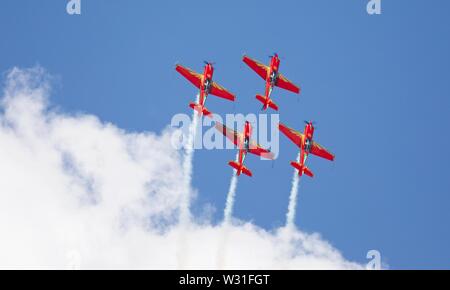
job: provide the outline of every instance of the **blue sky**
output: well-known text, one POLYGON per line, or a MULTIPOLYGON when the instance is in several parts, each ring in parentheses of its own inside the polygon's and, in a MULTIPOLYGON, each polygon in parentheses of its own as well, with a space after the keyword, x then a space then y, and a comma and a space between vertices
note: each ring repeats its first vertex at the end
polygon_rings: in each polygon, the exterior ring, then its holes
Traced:
MULTIPOLYGON (((303 87, 301 97, 277 89, 273 94, 280 108, 280 120, 300 130, 305 119, 317 120, 316 140, 336 154, 335 164, 312 157, 307 161, 317 177, 301 180, 297 217, 297 226, 308 232, 318 232, 342 252, 347 259, 365 263, 367 250, 378 249, 391 268, 450 268, 450 183, 447 166, 450 160, 449 115, 450 47, 450 2, 442 0, 429 1, 383 0, 383 15, 369 16, 365 9, 366 1, 219 1, 82 1, 82 16, 66 15, 64 1, 22 1, 4 0, 0 10, 0 70, 2 74, 13 66, 28 67, 39 64, 55 76, 52 104, 65 112, 86 112, 131 131, 162 131, 175 113, 190 113, 187 104, 195 97, 196 90, 174 71, 174 64, 178 62, 199 71, 203 60, 216 61, 215 79, 238 95, 236 104, 211 97, 208 101, 208 108, 219 114, 236 112, 247 113, 258 112, 260 108, 253 95, 263 90, 263 82, 241 62, 241 55, 246 53, 257 59, 267 61, 267 55, 275 51, 282 56, 281 70, 286 76, 303 87)), ((269 229, 284 225, 292 174, 289 161, 295 158, 298 149, 282 137, 280 155, 273 168, 271 162, 261 162, 256 158, 247 158, 247 164, 255 174, 253 178, 241 177, 237 191, 235 216, 269 229)), ((234 151, 200 151, 195 153, 193 185, 200 191, 193 210, 198 213, 209 202, 216 207, 215 220, 221 219, 231 171, 226 162, 234 157, 234 151)))

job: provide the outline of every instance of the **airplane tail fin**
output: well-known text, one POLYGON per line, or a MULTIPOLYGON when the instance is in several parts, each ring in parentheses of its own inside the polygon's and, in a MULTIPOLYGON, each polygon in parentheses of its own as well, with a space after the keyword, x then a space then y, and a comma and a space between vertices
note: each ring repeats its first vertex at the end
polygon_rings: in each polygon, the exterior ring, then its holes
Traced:
POLYGON ((314 177, 314 175, 312 171, 307 167, 304 164, 303 167, 300 163, 296 162, 291 162, 291 165, 299 171, 299 174, 300 176, 304 174, 310 177, 314 177))
POLYGON ((260 101, 263 105, 263 110, 266 110, 268 106, 276 111, 278 111, 278 107, 271 99, 261 95, 256 95, 256 99, 260 101))
POLYGON ((244 174, 251 177, 252 176, 252 172, 246 167, 245 166, 234 161, 230 161, 228 164, 236 170, 237 177, 238 175, 239 177, 241 173, 245 173, 244 174))
POLYGON ((206 116, 210 116, 211 114, 211 112, 206 109, 207 108, 199 104, 193 103, 192 102, 188 105, 194 110, 197 111, 200 116, 202 115, 206 116))

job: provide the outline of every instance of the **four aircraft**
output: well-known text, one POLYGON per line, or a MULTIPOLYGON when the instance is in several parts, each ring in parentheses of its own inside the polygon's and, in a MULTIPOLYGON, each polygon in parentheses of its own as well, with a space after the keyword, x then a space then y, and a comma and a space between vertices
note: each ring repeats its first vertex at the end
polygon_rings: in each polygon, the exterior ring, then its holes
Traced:
MULTIPOLYGON (((266 110, 270 107, 274 110, 278 111, 278 107, 271 98, 271 94, 275 86, 299 94, 300 88, 281 74, 279 71, 280 63, 280 58, 276 52, 270 58, 270 64, 267 66, 245 55, 243 57, 243 61, 262 78, 265 80, 265 95, 256 95, 256 99, 263 103, 262 110, 266 110)), ((199 96, 198 103, 192 102, 188 105, 200 115, 212 117, 212 113, 205 107, 206 98, 210 94, 232 101, 236 100, 236 96, 212 80, 214 70, 212 62, 205 62, 203 74, 196 73, 192 70, 177 64, 176 70, 199 89, 199 96)), ((279 122, 279 130, 300 148, 300 156, 299 160, 290 162, 292 166, 297 169, 300 176, 304 174, 311 177, 315 175, 306 165, 306 160, 310 154, 318 156, 334 162, 334 155, 313 140, 314 130, 314 126, 313 122, 305 121, 306 125, 303 134, 279 122)), ((251 137, 252 133, 252 127, 250 123, 246 121, 242 132, 237 132, 216 121, 214 127, 236 145, 239 151, 238 157, 236 161, 230 161, 228 164, 235 169, 237 177, 243 173, 248 176, 252 176, 252 172, 244 165, 244 161, 248 152, 249 153, 260 156, 267 159, 274 159, 273 153, 257 144, 251 137)))

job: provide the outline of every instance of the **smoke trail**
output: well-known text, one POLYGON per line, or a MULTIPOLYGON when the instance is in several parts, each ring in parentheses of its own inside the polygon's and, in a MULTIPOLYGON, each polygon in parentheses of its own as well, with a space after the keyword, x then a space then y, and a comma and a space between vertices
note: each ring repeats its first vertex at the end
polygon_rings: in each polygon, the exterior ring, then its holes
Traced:
MULTIPOLYGON (((226 205, 224 211, 224 222, 227 226, 230 222, 232 217, 232 215, 234 204, 235 195, 237 186, 238 178, 236 174, 236 172, 233 168, 233 174, 231 179, 226 201, 226 205)), ((239 150, 236 156, 236 162, 238 162, 239 158, 239 150)))
MULTIPOLYGON (((238 177, 235 170, 233 168, 233 173, 231 179, 229 189, 227 194, 226 205, 224 211, 224 217, 222 234, 219 241, 218 254, 217 253, 218 259, 218 269, 223 269, 225 265, 226 248, 229 232, 231 226, 231 222, 233 210, 236 191, 238 181, 238 177)), ((239 150, 234 161, 238 162, 239 158, 239 150)))
MULTIPOLYGON (((180 224, 188 224, 190 220, 190 207, 191 191, 192 169, 194 153, 194 145, 197 126, 199 117, 195 109, 192 114, 192 122, 190 125, 189 129, 187 142, 185 146, 185 154, 183 162, 183 171, 184 179, 183 183, 185 192, 183 193, 180 208, 180 224)), ((197 104, 199 100, 199 95, 197 95, 196 102, 197 104)))
MULTIPOLYGON (((289 200, 288 210, 286 216, 286 227, 289 228, 293 228, 295 225, 294 221, 295 221, 296 210, 297 204, 298 188, 300 176, 298 174, 298 170, 294 169, 292 184, 289 200)), ((297 162, 301 161, 300 160, 300 153, 299 153, 297 158, 297 162)))
MULTIPOLYGON (((192 114, 192 122, 189 127, 188 138, 185 147, 185 151, 183 163, 183 186, 184 192, 182 192, 180 208, 179 219, 180 233, 178 241, 177 253, 178 265, 178 269, 184 269, 186 265, 187 261, 188 244, 187 237, 187 232, 191 217, 190 211, 191 191, 192 172, 194 152, 194 145, 197 126, 199 117, 195 109, 192 114)), ((196 98, 196 103, 199 103, 199 94, 196 98)))

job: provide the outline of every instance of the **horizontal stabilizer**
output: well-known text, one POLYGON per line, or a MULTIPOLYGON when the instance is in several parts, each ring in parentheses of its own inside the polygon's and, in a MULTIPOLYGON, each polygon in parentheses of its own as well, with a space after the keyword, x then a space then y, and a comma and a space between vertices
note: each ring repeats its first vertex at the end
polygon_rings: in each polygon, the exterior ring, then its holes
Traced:
POLYGON ((206 116, 210 116, 211 114, 211 112, 206 109, 206 107, 199 105, 201 104, 196 104, 191 102, 189 105, 193 110, 197 111, 200 116, 202 115, 206 116))
POLYGON ((236 169, 236 172, 237 176, 240 176, 241 173, 245 173, 244 174, 251 177, 252 176, 252 172, 246 167, 245 166, 234 161, 230 161, 229 164, 229 165, 235 169, 236 169))
POLYGON ((314 175, 312 171, 307 167, 303 165, 303 167, 300 163, 296 162, 291 162, 291 165, 299 171, 299 174, 300 176, 304 174, 310 177, 314 177, 314 175))
POLYGON ((256 95, 256 99, 260 101, 263 105, 263 110, 265 110, 269 107, 275 110, 276 111, 278 111, 278 107, 271 99, 261 95, 256 95))

